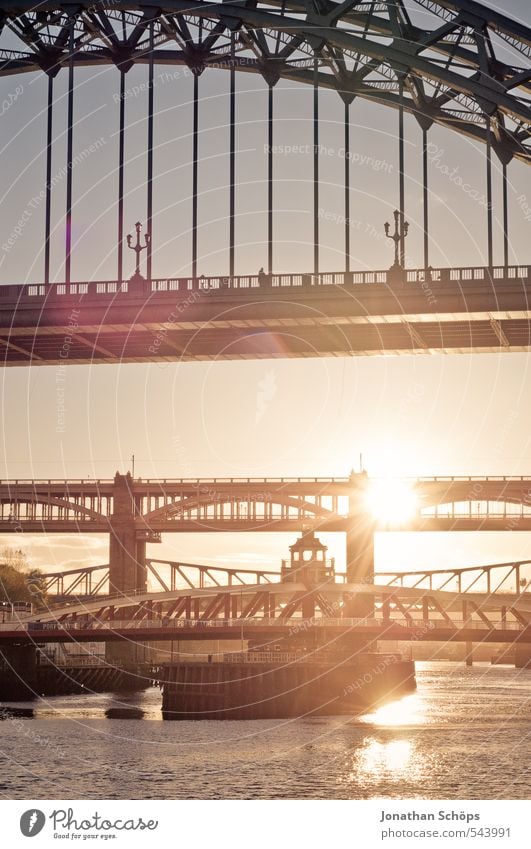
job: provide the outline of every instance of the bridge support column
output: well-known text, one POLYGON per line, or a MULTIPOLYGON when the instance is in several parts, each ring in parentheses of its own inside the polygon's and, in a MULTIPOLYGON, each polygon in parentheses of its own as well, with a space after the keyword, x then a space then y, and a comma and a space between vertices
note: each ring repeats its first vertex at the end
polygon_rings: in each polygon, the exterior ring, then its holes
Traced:
POLYGON ((517 646, 515 652, 515 667, 525 669, 531 669, 531 646, 527 645, 523 645, 521 646, 517 646))
MULTIPOLYGON (((374 584, 374 544, 375 522, 369 511, 367 503, 367 496, 368 478, 366 473, 356 474, 352 473, 350 480, 352 487, 349 497, 349 509, 348 524, 346 536, 346 564, 347 582, 352 583, 374 584)), ((374 601, 371 594, 359 593, 350 606, 350 615, 356 617, 371 615, 374 608, 374 601)))
POLYGON ((126 594, 147 590, 147 578, 145 561, 146 549, 145 539, 139 539, 135 524, 135 508, 131 474, 121 475, 117 473, 114 482, 114 511, 110 519, 109 570, 109 588, 110 594, 126 594))
MULTIPOLYGON (((114 481, 113 503, 114 509, 110 521, 109 562, 109 593, 127 596, 147 590, 147 574, 145 562, 146 550, 146 539, 139 539, 135 523, 135 505, 133 489, 133 480, 129 472, 126 476, 116 473, 114 481)), ((106 660, 110 663, 123 666, 134 666, 144 660, 145 647, 132 641, 116 642, 106 644, 106 660)))

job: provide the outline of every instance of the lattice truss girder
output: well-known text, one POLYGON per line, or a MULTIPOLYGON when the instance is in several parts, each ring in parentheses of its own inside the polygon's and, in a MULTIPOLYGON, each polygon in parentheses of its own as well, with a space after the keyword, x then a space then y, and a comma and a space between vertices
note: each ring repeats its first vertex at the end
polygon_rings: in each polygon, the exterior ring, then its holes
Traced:
MULTIPOLYGON (((134 602, 132 598, 127 597, 98 600, 99 609, 70 611, 66 608, 53 610, 53 615, 66 628, 71 621, 82 627, 93 628, 112 626, 113 621, 136 623, 137 627, 179 620, 213 621, 266 619, 287 626, 294 618, 303 622, 303 605, 311 603, 317 620, 333 619, 336 625, 340 619, 346 618, 345 634, 352 633, 348 606, 350 602, 336 593, 330 595, 325 588, 307 587, 292 592, 287 585, 277 585, 275 592, 252 589, 245 597, 225 591, 201 596, 194 593, 175 599, 134 602)), ((515 604, 503 604, 492 597, 487 605, 465 595, 436 596, 430 593, 419 593, 415 599, 405 596, 398 591, 390 595, 377 590, 369 594, 374 602, 374 609, 367 626, 381 625, 385 627, 417 625, 422 628, 422 622, 430 622, 432 626, 457 632, 462 627, 482 627, 486 630, 503 630, 516 624, 522 629, 529 628, 529 612, 520 610, 515 604)), ((429 638, 429 631, 425 630, 421 638, 429 638)))
POLYGON ((350 0, 338 3, 327 0, 245 0, 215 4, 200 0, 167 0, 159 5, 150 0, 141 3, 100 0, 96 3, 59 4, 45 0, 37 6, 25 0, 0 0, 0 75, 41 70, 53 75, 69 61, 72 26, 75 65, 114 64, 126 71, 135 63, 147 62, 152 32, 157 64, 185 64, 197 75, 210 66, 229 68, 233 62, 238 70, 261 74, 271 86, 282 78, 337 90, 345 102, 360 97, 398 108, 402 95, 405 109, 415 114, 422 126, 437 123, 480 140, 486 140, 489 121, 496 151, 504 163, 514 158, 531 163, 531 29, 472 0, 350 0))

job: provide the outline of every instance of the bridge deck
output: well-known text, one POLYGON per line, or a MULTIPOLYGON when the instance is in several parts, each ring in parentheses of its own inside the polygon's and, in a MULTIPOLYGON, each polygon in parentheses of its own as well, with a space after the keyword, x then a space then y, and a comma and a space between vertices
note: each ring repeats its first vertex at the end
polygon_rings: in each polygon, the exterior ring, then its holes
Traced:
MULTIPOLYGON (((201 640, 261 640, 264 646, 304 625, 302 619, 280 620, 243 620, 179 621, 164 625, 157 621, 146 622, 118 621, 98 628, 68 627, 34 629, 0 627, 0 644, 30 644, 36 642, 113 642, 132 639, 136 641, 201 640)), ((361 637, 386 641, 485 642, 506 642, 531 643, 531 628, 511 623, 503 627, 489 628, 480 623, 466 623, 462 619, 449 624, 441 620, 424 621, 420 619, 407 623, 403 621, 361 620, 346 619, 342 620, 323 620, 319 625, 319 631, 327 634, 330 639, 339 636, 361 637)))
POLYGON ((410 270, 399 280, 390 271, 281 275, 259 282, 257 277, 118 281, 0 287, 0 340, 5 365, 28 365, 200 360, 427 353, 531 351, 531 275, 529 266, 506 268, 433 269, 428 281, 423 270, 410 270))
MULTIPOLYGON (((60 603, 40 613, 20 614, 19 621, 23 623, 36 618, 43 622, 52 622, 63 616, 88 615, 110 607, 117 611, 123 608, 137 607, 151 603, 161 603, 166 604, 185 598, 197 598, 203 601, 224 595, 232 596, 236 593, 240 599, 250 598, 261 592, 270 592, 278 599, 288 599, 296 593, 307 593, 307 587, 302 583, 249 584, 238 586, 213 586, 205 588, 183 588, 167 591, 151 591, 111 596, 97 596, 77 602, 74 598, 71 603, 60 603)), ((510 608, 518 601, 518 609, 531 614, 531 597, 524 596, 509 592, 487 593, 483 591, 458 593, 450 590, 430 590, 414 587, 397 587, 393 585, 377 584, 352 584, 347 582, 328 585, 322 590, 326 596, 339 601, 349 594, 354 595, 361 593, 381 599, 394 599, 398 597, 410 603, 420 602, 428 593, 430 598, 439 599, 449 611, 461 610, 463 602, 472 601, 486 611, 499 610, 503 606, 510 608)))

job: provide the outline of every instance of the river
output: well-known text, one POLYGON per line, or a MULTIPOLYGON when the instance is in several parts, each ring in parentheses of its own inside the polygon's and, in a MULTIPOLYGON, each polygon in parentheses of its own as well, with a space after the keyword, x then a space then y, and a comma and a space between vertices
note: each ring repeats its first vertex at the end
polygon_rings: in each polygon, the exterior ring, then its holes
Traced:
POLYGON ((368 798, 529 799, 531 795, 531 671, 480 664, 472 668, 450 663, 417 663, 417 692, 358 718, 338 717, 277 721, 235 721, 163 722, 160 716, 161 692, 156 688, 133 694, 99 694, 49 698, 40 702, 16 704, 34 709, 34 718, 13 719, 0 712, 0 751, 1 755, 0 792, 6 799, 259 799, 290 798, 364 799, 368 798), (120 707, 137 708, 138 719, 106 718, 107 710, 120 707))

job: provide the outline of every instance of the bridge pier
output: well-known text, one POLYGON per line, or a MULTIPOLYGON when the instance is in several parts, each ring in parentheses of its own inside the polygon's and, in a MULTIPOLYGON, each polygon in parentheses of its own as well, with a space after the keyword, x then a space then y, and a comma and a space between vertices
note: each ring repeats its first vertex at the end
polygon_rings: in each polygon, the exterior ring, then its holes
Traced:
POLYGON ((470 642, 466 642, 465 647, 465 665, 468 667, 472 667, 474 662, 474 643, 470 642))
MULTIPOLYGON (((114 508, 110 521, 109 554, 109 594, 113 595, 134 596, 137 592, 147 591, 146 544, 145 537, 139 538, 135 522, 135 504, 132 485, 134 481, 129 473, 123 475, 116 473, 114 480, 113 502, 114 508)), ((145 660, 145 645, 136 643, 119 641, 106 644, 105 660, 114 665, 132 667, 145 660)))
POLYGON ((515 652, 515 668, 526 669, 531 669, 531 646, 527 645, 517 645, 515 652))
POLYGON ((36 650, 35 646, 15 645, 13 646, 1 646, 0 651, 0 700, 11 701, 32 699, 37 693, 37 679, 36 650))
POLYGON ((114 489, 113 496, 114 510, 110 519, 109 568, 109 594, 127 594, 147 590, 146 549, 146 537, 139 538, 135 523, 135 506, 132 488, 133 481, 129 472, 126 476, 116 473, 114 481, 114 489))
MULTIPOLYGON (((352 473, 350 477, 352 488, 349 498, 349 510, 348 525, 346 535, 346 566, 347 582, 352 583, 374 584, 374 546, 375 520, 370 514, 367 504, 367 497, 368 475, 364 472, 359 474, 352 473)), ((349 605, 349 615, 353 617, 361 617, 371 615, 374 608, 372 596, 360 593, 349 605)))

